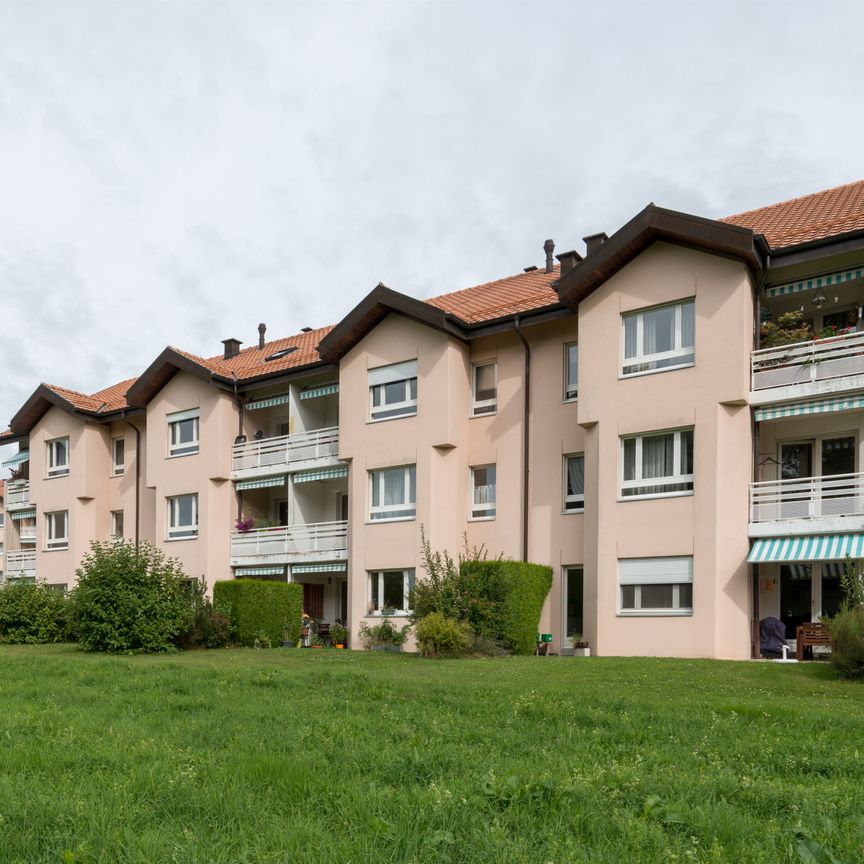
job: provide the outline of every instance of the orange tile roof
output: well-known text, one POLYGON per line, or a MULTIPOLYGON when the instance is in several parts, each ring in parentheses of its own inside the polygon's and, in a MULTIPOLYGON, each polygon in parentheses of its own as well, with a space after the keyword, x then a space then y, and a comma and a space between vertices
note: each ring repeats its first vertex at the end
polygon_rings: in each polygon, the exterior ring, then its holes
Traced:
POLYGON ((125 380, 90 395, 85 394, 66 388, 46 383, 44 386, 52 391, 76 408, 90 413, 103 414, 119 410, 127 406, 125 396, 128 389, 136 379, 125 380))
POLYGON ((718 220, 751 229, 764 235, 771 248, 778 249, 843 234, 864 228, 864 179, 852 183, 727 217, 718 220))

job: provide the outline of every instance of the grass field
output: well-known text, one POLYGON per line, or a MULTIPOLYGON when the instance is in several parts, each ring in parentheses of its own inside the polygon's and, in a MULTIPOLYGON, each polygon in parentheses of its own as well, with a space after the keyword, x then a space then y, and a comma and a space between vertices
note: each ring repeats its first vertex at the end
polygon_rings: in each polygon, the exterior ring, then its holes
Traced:
POLYGON ((837 681, 827 667, 637 659, 520 658, 432 662, 405 655, 299 650, 194 652, 170 657, 102 657, 56 646, 0 649, 0 862, 256 862, 473 862, 538 864, 580 862, 801 862, 796 832, 802 832, 840 862, 861 861, 864 850, 864 686, 837 681))

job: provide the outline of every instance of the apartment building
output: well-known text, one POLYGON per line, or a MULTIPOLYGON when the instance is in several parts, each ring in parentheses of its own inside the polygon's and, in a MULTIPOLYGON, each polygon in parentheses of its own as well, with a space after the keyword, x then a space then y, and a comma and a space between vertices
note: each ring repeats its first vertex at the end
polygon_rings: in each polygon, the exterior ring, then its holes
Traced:
POLYGON ((739 658, 752 656, 759 618, 780 617, 793 637, 796 624, 836 610, 844 555, 864 555, 860 460, 864 414, 864 336, 861 332, 864 260, 864 181, 717 221, 648 205, 616 233, 585 237, 585 251, 558 254, 547 240, 543 265, 500 280, 421 301, 379 284, 336 325, 269 342, 262 324, 253 348, 227 338, 220 353, 207 359, 169 347, 138 377, 90 395, 42 384, 18 412, 0 442, 19 442, 20 453, 3 463, 17 472, 6 485, 6 575, 73 587, 75 567, 92 539, 147 539, 179 559, 189 575, 213 581, 241 576, 302 582, 307 611, 323 620, 344 620, 352 630, 383 615, 405 619, 414 582, 423 576, 419 537, 422 526, 434 547, 457 553, 466 541, 500 555, 551 564, 555 577, 540 625, 562 652, 579 636, 601 653, 739 658), (760 346, 760 324, 798 310, 812 328, 795 345, 760 346))
POLYGON ((4 502, 5 488, 5 481, 0 478, 0 584, 4 581, 5 558, 5 506, 4 502))

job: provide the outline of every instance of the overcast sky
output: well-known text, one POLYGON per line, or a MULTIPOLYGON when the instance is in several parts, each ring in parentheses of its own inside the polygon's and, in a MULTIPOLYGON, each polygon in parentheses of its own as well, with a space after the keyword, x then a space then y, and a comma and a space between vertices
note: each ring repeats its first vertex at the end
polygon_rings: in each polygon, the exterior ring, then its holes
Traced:
POLYGON ((455 290, 543 263, 542 241, 553 236, 560 251, 583 248, 580 237, 604 229, 610 234, 648 202, 708 216, 721 216, 862 178, 860 96, 864 7, 859 3, 537 2, 262 2, 258 0, 56 0, 0 0, 0 422, 4 426, 41 380, 90 393, 142 371, 167 343, 212 356, 230 335, 251 345, 263 320, 272 339, 338 320, 379 281, 418 298, 455 290))

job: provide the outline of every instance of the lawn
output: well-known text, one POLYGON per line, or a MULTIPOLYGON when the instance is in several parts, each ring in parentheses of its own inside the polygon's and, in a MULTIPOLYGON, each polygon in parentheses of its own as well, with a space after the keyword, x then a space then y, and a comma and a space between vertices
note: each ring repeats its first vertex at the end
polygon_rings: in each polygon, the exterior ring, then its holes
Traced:
POLYGON ((406 655, 296 650, 195 652, 167 657, 108 657, 83 654, 68 646, 0 648, 0 861, 6 862, 201 862, 323 862, 468 862, 544 864, 648 862, 801 862, 796 832, 802 832, 840 862, 860 861, 864 853, 864 686, 835 680, 829 667, 639 659, 518 658, 433 662, 406 655))

